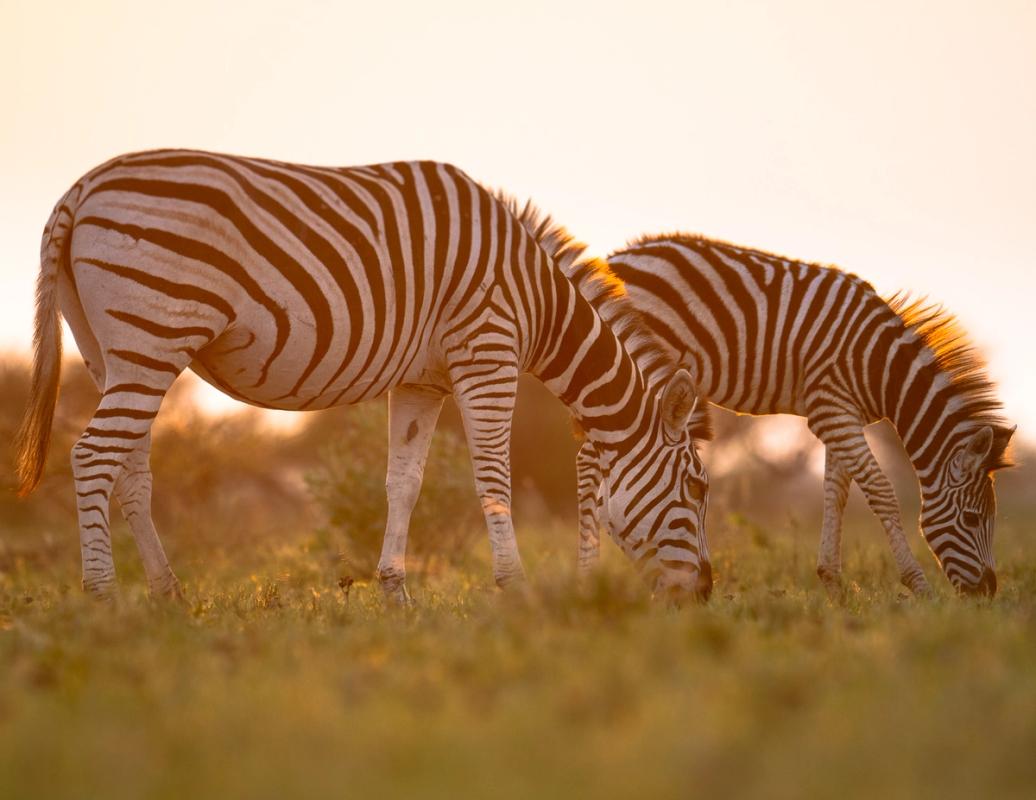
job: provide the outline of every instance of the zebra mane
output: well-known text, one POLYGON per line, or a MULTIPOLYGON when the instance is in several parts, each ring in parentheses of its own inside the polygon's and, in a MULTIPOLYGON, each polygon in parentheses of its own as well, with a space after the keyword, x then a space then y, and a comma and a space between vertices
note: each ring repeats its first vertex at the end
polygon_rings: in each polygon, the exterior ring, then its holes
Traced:
POLYGON ((864 279, 833 264, 805 261, 758 248, 745 246, 721 239, 706 236, 702 234, 676 231, 666 233, 642 235, 629 240, 624 247, 609 254, 608 259, 636 248, 654 244, 675 244, 694 248, 707 247, 732 251, 737 254, 753 256, 771 261, 782 262, 789 265, 804 265, 811 268, 838 272, 857 281, 873 292, 873 287, 864 279))
POLYGON ((521 204, 516 198, 501 190, 493 190, 492 195, 505 206, 506 210, 517 218, 525 229, 548 254, 559 268, 567 275, 575 264, 582 260, 588 245, 580 241, 563 226, 553 220, 551 216, 534 205, 530 199, 521 204))
MULTIPOLYGON (((523 203, 498 189, 493 194, 519 221, 554 261, 557 266, 597 311, 634 360, 649 386, 668 378, 678 365, 626 296, 625 285, 612 271, 604 259, 586 255, 587 246, 529 200, 523 203)), ((700 431, 710 430, 708 420, 698 413, 700 431)), ((703 398, 702 408, 708 407, 703 398)))
POLYGON ((1004 451, 1012 429, 1001 415, 1002 405, 997 396, 996 387, 987 374, 985 361, 967 335, 958 319, 941 305, 930 301, 925 297, 915 297, 903 290, 883 299, 889 307, 918 338, 934 355, 937 368, 947 376, 969 419, 977 424, 991 426, 997 435, 995 441, 1004 443, 991 452, 988 467, 990 471, 1014 466, 1004 451))
POLYGON ((839 272, 859 283, 863 289, 879 297, 900 320, 906 329, 914 333, 922 344, 934 354, 936 367, 947 377, 969 420, 978 425, 991 425, 995 434, 995 442, 988 466, 989 471, 1014 466, 1005 451, 1012 429, 1001 415, 1002 405, 997 396, 995 385, 987 374, 984 359, 971 342, 956 317, 940 305, 902 291, 882 299, 869 282, 834 265, 803 261, 697 234, 684 232, 642 235, 629 241, 625 247, 612 253, 609 258, 639 247, 655 244, 675 244, 694 248, 709 247, 781 262, 791 265, 805 265, 812 268, 839 272))
POLYGON ((628 240, 625 246, 615 251, 609 255, 616 255, 631 249, 646 245, 671 243, 692 246, 704 244, 731 247, 744 251, 751 250, 767 256, 780 258, 782 257, 749 248, 744 248, 723 240, 708 237, 702 234, 680 231, 672 231, 652 234, 644 234, 628 240))

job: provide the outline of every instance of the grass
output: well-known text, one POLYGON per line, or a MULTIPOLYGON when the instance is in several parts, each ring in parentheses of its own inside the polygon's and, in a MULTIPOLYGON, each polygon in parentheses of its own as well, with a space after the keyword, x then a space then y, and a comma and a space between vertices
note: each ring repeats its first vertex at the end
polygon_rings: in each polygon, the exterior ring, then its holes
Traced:
POLYGON ((818 797, 1032 797, 1036 785, 1036 549, 1018 530, 1001 531, 1001 594, 994 602, 957 600, 933 571, 942 596, 926 603, 907 598, 896 583, 884 544, 873 528, 849 537, 847 576, 854 581, 842 606, 827 602, 812 574, 813 535, 761 534, 733 524, 714 542, 717 589, 710 605, 674 611, 655 606, 612 548, 597 577, 579 586, 570 575, 572 531, 549 528, 520 532, 533 584, 527 597, 506 596, 489 587, 485 564, 420 577, 412 587, 420 605, 407 614, 384 608, 376 587, 358 581, 346 591, 338 586, 341 567, 306 539, 235 554, 177 554, 190 599, 184 608, 150 603, 125 535, 118 543, 124 595, 114 607, 91 602, 78 592, 73 535, 50 560, 13 559, 0 574, 0 797, 207 798, 361 797, 818 797))

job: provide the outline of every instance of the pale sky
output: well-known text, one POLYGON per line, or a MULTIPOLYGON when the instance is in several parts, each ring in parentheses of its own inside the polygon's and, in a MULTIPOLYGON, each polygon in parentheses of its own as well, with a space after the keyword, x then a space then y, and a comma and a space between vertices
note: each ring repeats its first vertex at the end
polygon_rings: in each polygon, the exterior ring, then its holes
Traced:
POLYGON ((482 181, 534 199, 602 255, 640 233, 677 229, 699 232, 803 259, 834 263, 868 278, 883 294, 902 288, 930 295, 956 312, 987 355, 1010 417, 1030 441, 1036 440, 1036 358, 1030 328, 1036 321, 1036 257, 1030 237, 1036 227, 1036 2, 684 2, 680 3, 304 2, 276 3, 16 2, 0 2, 0 348, 28 353, 40 233, 54 203, 84 171, 120 152, 179 145, 320 164, 346 165, 415 158, 452 161, 482 181))

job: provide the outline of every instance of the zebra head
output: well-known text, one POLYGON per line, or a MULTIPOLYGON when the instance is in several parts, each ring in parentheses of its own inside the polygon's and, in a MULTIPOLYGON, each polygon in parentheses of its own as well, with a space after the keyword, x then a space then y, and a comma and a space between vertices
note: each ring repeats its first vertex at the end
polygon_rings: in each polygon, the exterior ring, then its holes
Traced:
POLYGON ((708 476, 695 448, 694 434, 708 426, 690 424, 707 420, 707 413, 689 373, 680 368, 651 399, 641 433, 622 444, 602 462, 601 504, 603 521, 611 537, 644 574, 656 595, 677 603, 688 597, 705 602, 712 592, 712 576, 704 524, 707 506, 708 476))
POLYGON ((993 475, 996 470, 1010 465, 1004 453, 1015 428, 986 425, 976 428, 972 426, 954 431, 952 446, 947 449, 945 459, 934 472, 930 481, 922 481, 922 502, 921 525, 924 536, 953 586, 963 594, 995 595, 997 587, 993 549, 993 535, 996 506, 993 475))

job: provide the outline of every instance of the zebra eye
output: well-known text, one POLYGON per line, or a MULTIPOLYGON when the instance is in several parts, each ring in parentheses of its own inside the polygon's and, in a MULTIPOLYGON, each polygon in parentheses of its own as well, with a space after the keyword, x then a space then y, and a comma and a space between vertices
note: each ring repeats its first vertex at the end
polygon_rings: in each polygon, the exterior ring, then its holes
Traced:
POLYGON ((979 526, 980 520, 980 515, 976 512, 972 510, 965 510, 963 513, 963 520, 966 526, 970 528, 975 528, 979 526))
POLYGON ((704 495, 704 488, 698 481, 688 481, 686 485, 687 492, 693 501, 700 501, 704 495))

